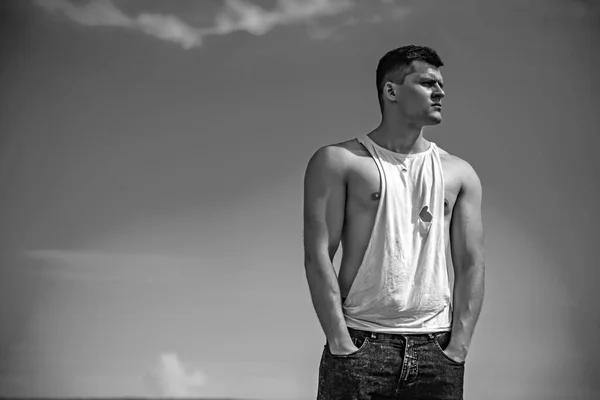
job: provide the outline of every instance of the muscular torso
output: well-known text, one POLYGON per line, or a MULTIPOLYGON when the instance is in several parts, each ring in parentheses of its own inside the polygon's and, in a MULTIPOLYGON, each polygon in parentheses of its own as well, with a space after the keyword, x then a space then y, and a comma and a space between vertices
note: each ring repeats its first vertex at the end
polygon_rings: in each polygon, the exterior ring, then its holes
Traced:
MULTIPOLYGON (((363 259, 371 234, 380 198, 381 183, 378 169, 367 149, 355 139, 336 145, 348 149, 346 167, 346 200, 344 222, 341 241, 343 249, 343 253, 338 276, 338 280, 342 297, 346 297, 363 259)), ((438 148, 442 164, 445 186, 444 220, 445 224, 445 241, 446 251, 449 247, 450 225, 453 209, 461 187, 458 159, 444 151, 438 148)))

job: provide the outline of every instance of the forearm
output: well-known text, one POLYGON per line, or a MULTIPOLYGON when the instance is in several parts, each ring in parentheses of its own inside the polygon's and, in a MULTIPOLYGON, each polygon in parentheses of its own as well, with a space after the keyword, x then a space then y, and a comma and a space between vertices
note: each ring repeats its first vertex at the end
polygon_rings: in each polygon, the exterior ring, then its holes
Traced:
POLYGON ((351 343, 351 338, 349 334, 342 310, 341 298, 339 286, 335 272, 332 263, 327 258, 327 261, 308 262, 305 264, 307 280, 310 290, 312 301, 314 307, 320 323, 328 342, 335 346, 339 346, 345 343, 351 343))
POLYGON ((481 266, 473 266, 457 273, 455 277, 454 287, 454 291, 452 331, 451 339, 447 347, 454 349, 466 357, 471 341, 474 330, 482 307, 484 294, 484 268, 482 264, 481 266))

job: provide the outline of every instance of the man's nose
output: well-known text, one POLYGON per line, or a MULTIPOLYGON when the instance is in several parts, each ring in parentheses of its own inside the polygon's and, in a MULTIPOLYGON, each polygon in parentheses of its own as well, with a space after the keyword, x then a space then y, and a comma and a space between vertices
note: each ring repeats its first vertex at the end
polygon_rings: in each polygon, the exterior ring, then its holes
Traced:
POLYGON ((441 98, 445 97, 445 93, 443 89, 438 85, 436 85, 436 89, 433 94, 434 97, 438 99, 443 99, 441 98))

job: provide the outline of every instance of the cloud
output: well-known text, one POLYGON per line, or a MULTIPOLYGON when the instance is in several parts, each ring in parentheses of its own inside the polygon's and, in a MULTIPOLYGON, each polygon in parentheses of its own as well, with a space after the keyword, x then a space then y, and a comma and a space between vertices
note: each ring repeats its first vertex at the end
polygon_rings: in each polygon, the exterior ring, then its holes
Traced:
POLYGON ((134 23, 132 20, 116 8, 114 6, 110 0, 97 0, 86 3, 80 3, 76 5, 66 0, 34 0, 34 4, 52 12, 62 12, 68 17, 74 21, 84 25, 95 26, 103 25, 110 26, 132 27, 134 23))
POLYGON ((239 30, 248 32, 257 35, 261 35, 267 32, 277 25, 285 25, 300 22, 305 22, 320 16, 335 15, 347 10, 353 5, 349 0, 278 0, 275 9, 268 11, 252 3, 242 0, 226 0, 224 11, 218 14, 215 20, 216 24, 213 32, 217 34, 224 34, 239 30))
POLYGON ((336 15, 352 7, 352 0, 277 0, 275 8, 271 10, 266 10, 257 5, 246 0, 225 0, 223 9, 215 16, 212 26, 196 28, 186 23, 176 16, 170 15, 143 13, 134 18, 127 15, 115 7, 111 0, 94 0, 84 3, 73 3, 68 0, 33 0, 36 5, 48 11, 61 13, 76 23, 89 26, 111 26, 137 30, 160 39, 177 43, 186 49, 201 46, 204 37, 212 35, 224 35, 239 31, 244 31, 254 35, 262 35, 268 32, 278 25, 287 25, 302 22, 307 22, 317 17, 336 15))
POLYGON ((85 3, 72 3, 67 0, 33 0, 36 5, 50 12, 60 12, 75 22, 89 26, 113 26, 137 30, 161 39, 177 43, 186 49, 202 45, 202 33, 176 17, 171 15, 149 14, 141 14, 135 19, 128 16, 114 6, 111 0, 95 0, 85 3))
POLYGON ((196 397, 202 395, 201 391, 207 380, 206 375, 200 370, 184 365, 175 352, 166 352, 161 354, 155 367, 146 375, 146 381, 151 391, 162 397, 178 398, 185 397, 196 397))
POLYGON ((183 48, 188 49, 198 46, 202 43, 202 33, 186 24, 174 16, 168 15, 142 14, 136 19, 140 30, 149 35, 165 40, 181 44, 183 48))

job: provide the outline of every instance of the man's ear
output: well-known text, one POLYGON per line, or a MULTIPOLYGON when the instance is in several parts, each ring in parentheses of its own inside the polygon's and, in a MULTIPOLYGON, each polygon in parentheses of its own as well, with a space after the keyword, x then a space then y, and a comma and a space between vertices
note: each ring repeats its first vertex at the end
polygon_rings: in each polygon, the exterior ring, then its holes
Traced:
POLYGON ((383 89, 384 94, 389 100, 394 101, 396 100, 396 90, 394 86, 391 82, 386 82, 384 86, 384 91, 383 89))

